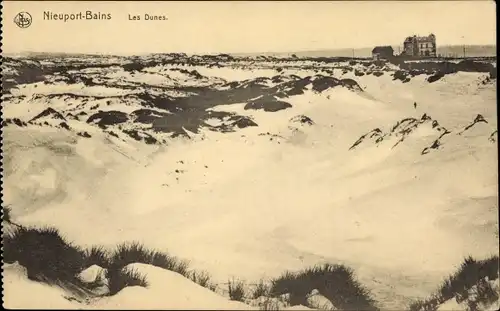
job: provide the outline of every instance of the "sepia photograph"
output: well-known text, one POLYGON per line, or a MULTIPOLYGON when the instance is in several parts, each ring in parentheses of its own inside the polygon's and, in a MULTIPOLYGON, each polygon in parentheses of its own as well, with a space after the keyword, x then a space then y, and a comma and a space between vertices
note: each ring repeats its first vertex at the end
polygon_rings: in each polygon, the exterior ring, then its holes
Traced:
POLYGON ((2 304, 5 309, 170 310, 494 311, 500 308, 496 10, 495 1, 2 1, 1 18, 2 95, 1 100, 2 304))

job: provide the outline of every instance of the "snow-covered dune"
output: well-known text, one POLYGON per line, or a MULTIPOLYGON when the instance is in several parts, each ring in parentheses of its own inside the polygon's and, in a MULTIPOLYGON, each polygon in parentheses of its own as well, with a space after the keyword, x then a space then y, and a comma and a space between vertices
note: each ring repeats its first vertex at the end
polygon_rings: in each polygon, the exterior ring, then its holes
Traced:
MULTIPOLYGON (((403 308, 413 298, 427 296, 467 255, 482 258, 498 251, 498 211, 497 142, 489 139, 497 128, 495 84, 480 84, 488 74, 457 72, 430 84, 420 75, 405 83, 393 79, 387 71, 383 76, 346 74, 338 79, 354 79, 362 89, 358 90, 343 84, 318 91, 314 76, 299 92, 282 97, 274 89, 288 82, 266 82, 267 87, 255 86, 255 79, 265 75, 272 80, 278 71, 200 67, 195 68, 203 77, 217 77, 236 84, 229 89, 259 90, 277 102, 284 101, 291 106, 275 111, 247 109, 254 92, 245 99, 240 93, 206 104, 203 114, 196 113, 205 123, 182 121, 182 129, 192 139, 176 138, 154 129, 155 123, 138 123, 120 101, 114 102, 113 111, 122 111, 127 120, 102 123, 100 128, 82 118, 68 121, 71 131, 29 122, 35 113, 23 119, 18 109, 6 118, 21 118, 25 126, 8 125, 3 132, 4 201, 13 206, 13 217, 22 225, 55 226, 71 241, 82 246, 98 244, 110 248, 124 241, 139 241, 149 247, 169 252, 189 260, 194 268, 208 271, 219 284, 235 276, 253 282, 278 275, 288 269, 296 270, 322 262, 344 263, 354 268, 362 283, 366 285, 385 309, 403 308), (212 126, 236 116, 253 121, 257 126, 241 126, 231 122, 231 131, 213 130, 212 126), (148 144, 121 134, 123 130, 144 133, 164 143, 148 144), (207 112, 228 114, 216 119, 207 112), (90 134, 90 138, 78 136, 83 130, 90 134), (475 122, 479 114, 486 122, 475 122), (85 127, 74 130, 82 122, 85 127)), ((97 303, 96 308, 133 308, 147 301, 150 308, 211 308, 236 309, 249 307, 218 296, 202 287, 192 289, 180 275, 137 264, 159 288, 171 287, 175 300, 163 302, 155 288, 128 287, 118 294, 97 303)), ((142 80, 156 87, 168 82, 142 80)), ((25 306, 11 295, 11 306, 25 306)), ((134 105, 146 105, 142 98, 133 98, 134 105)), ((75 307, 63 299, 57 307, 75 307)), ((167 108, 171 115, 192 116, 167 108)), ((94 114, 87 105, 79 108, 89 115, 94 114)), ((168 126, 178 121, 162 116, 168 126)), ((294 83, 309 75, 306 68, 294 83)), ((59 104, 58 111, 67 118, 67 111, 59 104)), ((37 89, 24 87, 21 94, 37 89)), ((15 111, 6 104, 4 112, 15 111)))

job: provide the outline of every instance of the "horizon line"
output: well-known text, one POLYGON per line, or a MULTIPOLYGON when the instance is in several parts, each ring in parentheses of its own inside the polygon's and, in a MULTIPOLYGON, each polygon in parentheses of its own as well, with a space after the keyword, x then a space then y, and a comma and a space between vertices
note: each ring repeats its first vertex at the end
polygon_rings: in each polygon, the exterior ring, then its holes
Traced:
MULTIPOLYGON (((227 52, 223 51, 217 52, 195 52, 169 51, 157 51, 137 53, 115 52, 75 52, 53 51, 26 51, 10 52, 2 51, 1 55, 30 53, 51 54, 62 54, 85 55, 99 55, 122 56, 150 55, 155 54, 176 54, 199 55, 216 55, 220 54, 237 55, 247 55, 254 54, 252 55, 267 54, 291 54, 300 53, 323 52, 332 51, 353 50, 370 49, 374 47, 364 46, 366 47, 358 47, 354 48, 350 47, 333 48, 329 48, 309 50, 280 51, 240 52, 227 52)), ((450 47, 454 46, 461 47, 482 47, 480 46, 496 47, 496 43, 491 44, 476 44, 471 43, 467 44, 446 44, 440 45, 436 48, 445 47, 450 47)), ((384 46, 403 46, 400 44, 388 44, 384 46)))

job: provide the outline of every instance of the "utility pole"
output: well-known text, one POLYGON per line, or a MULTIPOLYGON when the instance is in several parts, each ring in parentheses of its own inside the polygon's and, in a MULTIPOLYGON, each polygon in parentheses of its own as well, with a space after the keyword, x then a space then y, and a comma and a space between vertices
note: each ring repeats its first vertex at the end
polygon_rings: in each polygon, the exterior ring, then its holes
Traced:
POLYGON ((464 36, 460 37, 464 40, 463 43, 464 41, 463 48, 463 55, 465 59, 466 56, 466 51, 465 44, 465 40, 464 36))
POLYGON ((355 56, 354 49, 352 49, 352 58, 353 60, 355 56))

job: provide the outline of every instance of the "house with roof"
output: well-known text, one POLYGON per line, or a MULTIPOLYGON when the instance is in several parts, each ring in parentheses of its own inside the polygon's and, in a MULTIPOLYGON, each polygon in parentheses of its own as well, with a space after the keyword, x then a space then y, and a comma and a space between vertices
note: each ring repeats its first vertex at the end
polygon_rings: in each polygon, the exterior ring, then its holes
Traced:
POLYGON ((436 48, 437 50, 436 41, 436 36, 432 33, 428 36, 416 36, 416 35, 408 37, 404 40, 403 49, 404 47, 404 55, 412 57, 436 57, 436 48))
POLYGON ((390 46, 376 46, 372 51, 372 56, 374 60, 387 59, 394 57, 394 51, 392 47, 390 46))

